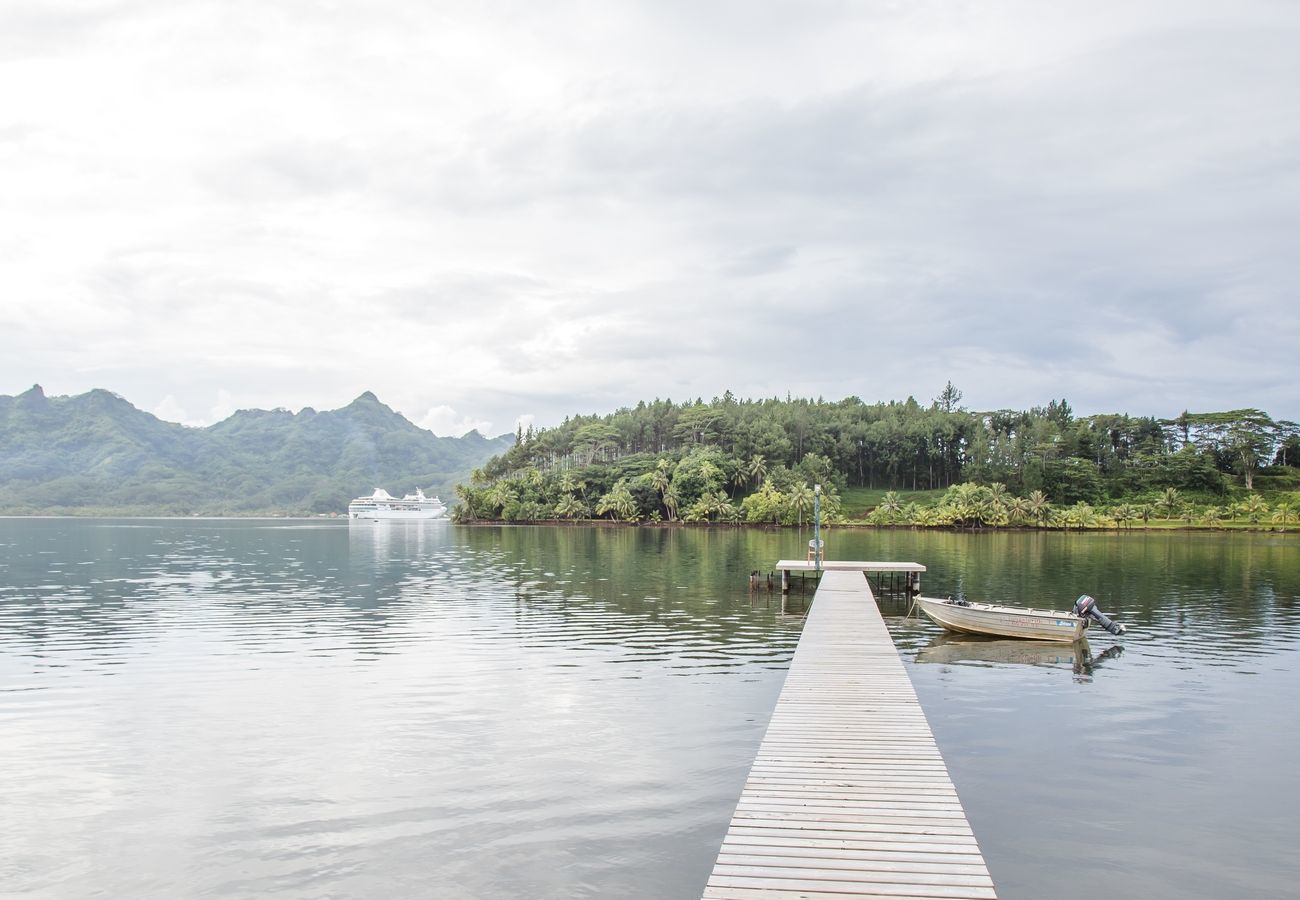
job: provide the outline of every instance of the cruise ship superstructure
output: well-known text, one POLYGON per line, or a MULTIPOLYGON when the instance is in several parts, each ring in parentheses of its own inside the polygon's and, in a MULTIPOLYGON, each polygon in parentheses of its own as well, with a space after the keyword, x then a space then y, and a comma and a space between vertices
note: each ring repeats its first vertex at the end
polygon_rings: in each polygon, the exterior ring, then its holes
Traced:
POLYGON ((360 497, 351 501, 348 508, 348 517, 356 519, 431 519, 440 518, 446 515, 446 508, 438 497, 426 497, 420 489, 399 499, 388 494, 386 490, 379 488, 372 495, 360 497))

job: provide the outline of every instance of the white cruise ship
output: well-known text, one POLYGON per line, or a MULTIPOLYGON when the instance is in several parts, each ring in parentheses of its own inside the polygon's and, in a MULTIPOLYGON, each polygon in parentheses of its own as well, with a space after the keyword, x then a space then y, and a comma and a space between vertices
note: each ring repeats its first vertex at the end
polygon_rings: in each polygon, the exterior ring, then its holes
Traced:
POLYGON ((388 494, 386 490, 379 488, 372 495, 360 497, 351 501, 348 508, 348 517, 355 519, 433 519, 443 517, 446 513, 446 508, 438 497, 427 498, 420 489, 399 499, 388 494))

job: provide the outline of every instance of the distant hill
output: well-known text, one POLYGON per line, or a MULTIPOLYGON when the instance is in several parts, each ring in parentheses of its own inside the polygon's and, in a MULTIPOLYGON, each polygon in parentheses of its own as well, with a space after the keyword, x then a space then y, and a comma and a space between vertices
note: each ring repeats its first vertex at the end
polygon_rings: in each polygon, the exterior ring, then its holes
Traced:
POLYGON ((342 512, 350 499, 381 486, 398 495, 419 487, 452 505, 454 486, 477 467, 515 444, 513 433, 489 439, 474 431, 460 438, 440 437, 415 425, 367 392, 345 407, 333 411, 242 410, 213 426, 195 428, 162 421, 106 389, 69 397, 47 397, 39 385, 14 397, 0 395, 0 514, 245 515, 267 513, 297 514, 342 512))

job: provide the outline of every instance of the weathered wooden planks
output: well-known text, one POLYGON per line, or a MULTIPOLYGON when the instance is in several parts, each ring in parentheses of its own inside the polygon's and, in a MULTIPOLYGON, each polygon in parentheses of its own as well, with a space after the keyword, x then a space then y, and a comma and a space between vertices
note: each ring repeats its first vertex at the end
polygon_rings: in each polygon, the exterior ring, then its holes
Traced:
POLYGON ((847 897, 995 898, 994 886, 919 703, 862 572, 825 570, 784 686, 703 895, 708 900, 843 900, 847 897))

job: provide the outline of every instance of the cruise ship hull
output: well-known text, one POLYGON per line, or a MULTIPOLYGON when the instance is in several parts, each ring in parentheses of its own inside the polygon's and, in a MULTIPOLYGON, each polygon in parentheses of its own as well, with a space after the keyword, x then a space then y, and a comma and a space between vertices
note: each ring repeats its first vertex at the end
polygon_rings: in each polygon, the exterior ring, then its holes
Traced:
POLYGON ((355 519, 383 520, 394 519, 425 519, 423 520, 445 518, 445 509, 427 510, 390 510, 371 510, 349 511, 349 517, 355 519))

